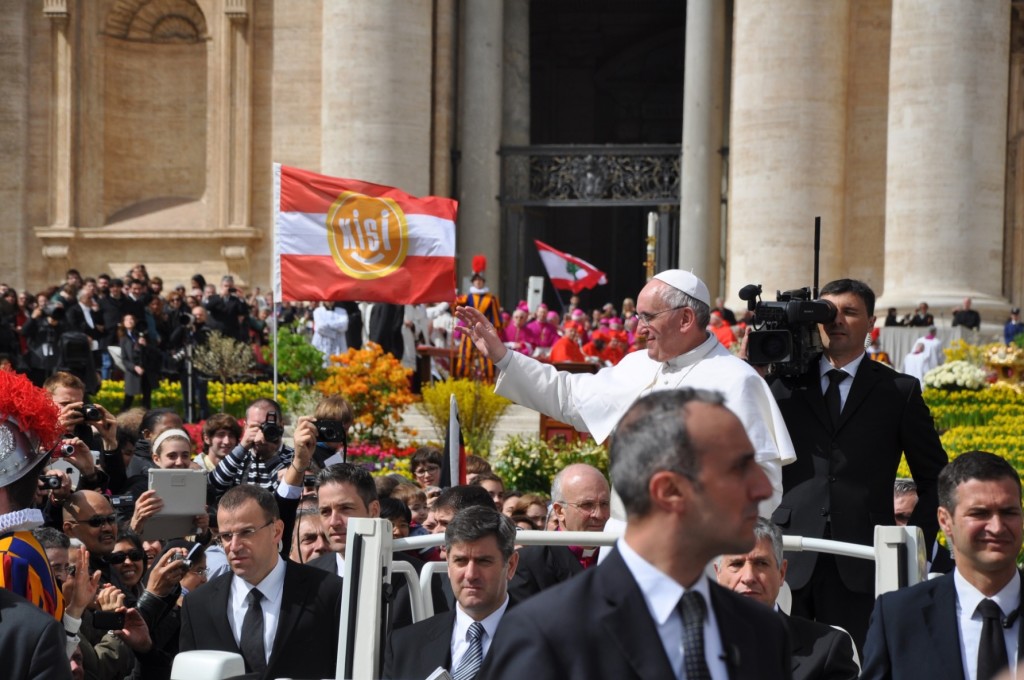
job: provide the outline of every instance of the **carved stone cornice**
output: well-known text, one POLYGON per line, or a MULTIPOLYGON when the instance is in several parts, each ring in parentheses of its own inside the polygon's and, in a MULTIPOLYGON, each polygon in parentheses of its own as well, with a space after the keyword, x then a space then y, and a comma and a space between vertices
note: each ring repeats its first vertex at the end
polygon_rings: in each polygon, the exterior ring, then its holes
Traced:
POLYGON ((248 20, 250 11, 249 8, 249 0, 224 0, 224 11, 226 16, 233 22, 244 22, 248 20))
POLYGON ((68 9, 69 0, 43 0, 43 15, 52 20, 65 20, 69 18, 69 7, 68 9))

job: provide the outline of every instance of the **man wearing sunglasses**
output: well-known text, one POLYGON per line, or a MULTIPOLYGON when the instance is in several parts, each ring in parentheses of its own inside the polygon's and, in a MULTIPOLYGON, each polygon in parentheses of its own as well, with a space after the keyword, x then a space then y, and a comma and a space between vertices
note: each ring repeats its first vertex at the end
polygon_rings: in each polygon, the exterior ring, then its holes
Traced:
POLYGON ((590 433, 598 443, 605 441, 627 409, 639 398, 653 392, 687 387, 713 389, 724 393, 726 406, 738 416, 756 450, 757 460, 770 479, 773 495, 762 504, 761 513, 767 515, 778 505, 782 495, 782 466, 797 458, 780 411, 766 383, 756 371, 725 348, 707 328, 710 320, 710 296, 706 285, 692 273, 681 270, 665 270, 648 282, 637 297, 638 334, 646 340, 646 352, 632 352, 616 365, 592 374, 570 374, 521 354, 508 351, 492 324, 472 307, 458 307, 455 314, 467 326, 476 347, 502 371, 494 390, 511 400, 572 425, 579 431, 590 433))
POLYGON ((119 586, 119 581, 112 572, 107 559, 114 550, 118 530, 117 525, 118 518, 107 497, 95 491, 85 490, 73 493, 63 505, 63 530, 69 537, 77 539, 88 549, 90 556, 90 572, 100 570, 103 582, 114 582, 119 586))

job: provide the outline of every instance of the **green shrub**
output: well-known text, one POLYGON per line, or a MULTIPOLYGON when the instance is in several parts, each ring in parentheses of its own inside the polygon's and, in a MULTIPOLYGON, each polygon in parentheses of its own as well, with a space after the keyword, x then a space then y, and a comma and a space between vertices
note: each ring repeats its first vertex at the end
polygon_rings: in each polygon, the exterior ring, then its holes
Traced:
MULTIPOLYGON (((280 328, 277 338, 278 346, 278 373, 281 380, 310 384, 320 381, 326 378, 328 374, 324 364, 324 353, 312 346, 307 337, 296 332, 294 324, 280 328)), ((269 363, 273 364, 273 343, 269 343, 264 349, 265 355, 269 363)))
POLYGON ((600 469, 607 477, 609 464, 607 449, 590 439, 575 443, 566 443, 562 440, 543 442, 537 436, 527 437, 516 435, 509 439, 494 461, 494 470, 504 481, 506 489, 516 489, 522 492, 550 493, 552 479, 562 468, 574 463, 585 463, 600 469))

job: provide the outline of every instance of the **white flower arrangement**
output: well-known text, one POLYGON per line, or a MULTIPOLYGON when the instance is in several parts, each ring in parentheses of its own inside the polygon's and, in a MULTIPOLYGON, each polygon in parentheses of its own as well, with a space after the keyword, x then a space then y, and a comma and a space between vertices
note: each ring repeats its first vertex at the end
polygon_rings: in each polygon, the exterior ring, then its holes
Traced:
POLYGON ((924 377, 924 387, 929 388, 941 389, 950 391, 967 390, 980 390, 986 386, 986 371, 966 361, 959 360, 946 363, 927 372, 924 377))

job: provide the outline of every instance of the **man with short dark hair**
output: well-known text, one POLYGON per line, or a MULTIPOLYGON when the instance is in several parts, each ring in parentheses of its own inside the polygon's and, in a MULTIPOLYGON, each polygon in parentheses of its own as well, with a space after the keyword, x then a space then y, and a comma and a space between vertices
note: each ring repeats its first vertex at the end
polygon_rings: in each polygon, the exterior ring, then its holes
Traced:
POLYGON ((775 613, 708 580, 704 567, 716 555, 750 550, 759 503, 773 491, 739 419, 727 408, 721 395, 701 390, 658 391, 634 402, 620 422, 611 446, 611 476, 627 512, 627 530, 612 553, 598 566, 528 600, 507 613, 478 677, 498 680, 527 677, 533 680, 592 680, 599 677, 620 680, 693 677, 774 679, 790 677, 789 643, 783 624, 775 613))
POLYGON ((483 487, 471 485, 462 485, 442 489, 431 508, 432 513, 437 525, 430 533, 444 533, 449 523, 459 511, 472 506, 487 507, 494 507, 494 503, 489 494, 483 487))
POLYGON ((456 678, 486 677, 477 670, 486 656, 509 602, 506 585, 516 570, 518 555, 515 550, 516 529, 510 520, 491 507, 472 506, 458 512, 449 523, 445 533, 445 545, 448 556, 448 573, 457 604, 452 611, 441 613, 411 626, 394 631, 388 640, 382 674, 383 679, 425 678, 439 667, 449 669, 456 678))
MULTIPOLYGON (((325 468, 318 473, 316 481, 316 491, 322 529, 327 538, 329 550, 308 562, 310 566, 344 577, 349 520, 353 518, 374 518, 380 516, 380 506, 375 483, 369 472, 362 468, 348 463, 339 463, 325 468)), ((390 623, 393 628, 398 628, 412 623, 412 612, 404 573, 394 578, 392 582, 396 586, 395 605, 391 613, 390 623)), ((435 611, 441 611, 446 605, 439 587, 433 588, 435 611)), ((407 561, 419 572, 423 565, 423 561, 404 553, 399 559, 407 561)))
MULTIPOLYGON (((786 534, 872 545, 875 525, 894 525, 893 484, 901 456, 905 455, 920 496, 910 523, 923 529, 929 552, 936 533, 936 480, 947 459, 916 379, 899 373, 879 362, 866 360, 865 341, 874 324, 875 294, 867 284, 853 279, 838 279, 821 288, 821 297, 837 309, 834 321, 818 326, 825 352, 802 376, 771 378, 771 390, 781 410, 797 453, 797 460, 783 469, 784 497, 770 519, 786 534)), ((871 561, 807 551, 791 554, 786 578, 792 590, 792 614, 844 628, 861 648, 874 599, 875 571, 871 561)))
POLYGON ((1021 577, 1016 561, 1021 548, 1024 525, 1020 476, 1005 459, 988 452, 974 451, 960 454, 941 472, 938 482, 939 507, 938 521, 952 548, 957 566, 952 573, 880 596, 876 601, 866 642, 862 677, 870 680, 896 678, 966 678, 970 680, 989 680, 1008 667, 1016 668, 1020 650, 1021 577))
POLYGON ((333 677, 335 673, 342 584, 341 580, 323 571, 282 559, 277 551, 284 529, 273 493, 259 486, 244 484, 231 489, 221 498, 218 509, 219 540, 227 555, 231 571, 222 575, 185 597, 181 611, 180 651, 202 649, 240 653, 245 660, 246 672, 265 678, 289 677, 308 678, 333 677))
POLYGON ((348 522, 350 518, 370 518, 379 516, 380 506, 373 477, 363 468, 347 463, 340 463, 327 467, 319 472, 316 479, 316 493, 322 527, 329 545, 329 551, 310 561, 310 565, 344 577, 344 561, 346 548, 348 522))
MULTIPOLYGON (((782 532, 768 520, 759 517, 754 529, 755 547, 747 553, 720 556, 714 564, 719 584, 776 610, 776 601, 785 577, 787 563, 783 556, 782 532)), ((790 616, 778 610, 788 630, 792 653, 792 670, 794 680, 856 680, 860 669, 855 660, 852 640, 848 634, 830 626, 799 617, 790 616)))
POLYGON ((256 484, 273 491, 279 484, 279 472, 291 464, 295 451, 283 443, 283 417, 279 403, 267 398, 260 398, 251 403, 246 410, 245 428, 239 442, 231 452, 219 462, 209 476, 210 486, 218 493, 223 493, 233 486, 244 483, 256 484))

